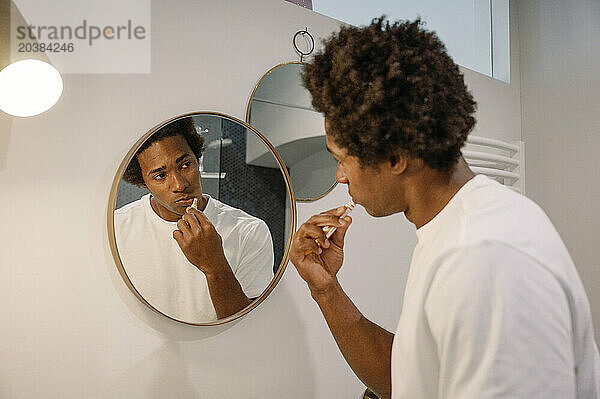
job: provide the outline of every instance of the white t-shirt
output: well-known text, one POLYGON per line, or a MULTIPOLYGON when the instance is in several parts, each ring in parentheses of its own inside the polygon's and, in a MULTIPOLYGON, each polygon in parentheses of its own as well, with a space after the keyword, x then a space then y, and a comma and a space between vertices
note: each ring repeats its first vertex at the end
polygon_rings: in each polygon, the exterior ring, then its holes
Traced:
MULTIPOLYGON (((158 216, 153 210, 150 204, 150 193, 142 198, 115 211, 115 226, 118 251, 127 274, 136 289, 155 308, 175 319, 190 322, 207 322, 217 318, 209 293, 205 275, 195 266, 188 261, 172 235, 177 228, 176 222, 168 222, 158 216)), ((243 290, 247 297, 252 298, 258 297, 269 284, 273 276, 274 256, 271 234, 265 222, 244 212, 209 197, 204 213, 221 237, 225 256, 243 290)))
POLYGON ((600 360, 595 342, 589 305, 583 286, 565 246, 546 215, 535 203, 486 177, 479 174, 464 185, 439 214, 428 223, 417 230, 418 241, 410 267, 401 315, 394 339, 392 353, 392 398, 397 399, 483 399, 490 398, 531 399, 598 399, 600 394, 600 360))

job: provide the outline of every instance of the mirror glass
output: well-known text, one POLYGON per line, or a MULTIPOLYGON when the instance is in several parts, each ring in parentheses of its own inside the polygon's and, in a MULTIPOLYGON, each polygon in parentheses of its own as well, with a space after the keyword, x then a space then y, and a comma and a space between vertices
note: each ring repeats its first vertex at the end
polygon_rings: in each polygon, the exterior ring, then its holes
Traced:
POLYGON ((193 325, 219 324, 237 318, 253 309, 270 293, 281 276, 287 262, 290 243, 296 220, 293 192, 290 188, 289 175, 281 159, 272 146, 260 133, 246 123, 226 115, 207 112, 199 112, 175 117, 155 127, 137 142, 123 161, 115 178, 109 205, 109 231, 113 253, 121 274, 136 296, 154 310, 174 320, 193 325), (253 158, 248 151, 260 149, 271 160, 259 165, 252 162, 253 158))
MULTIPOLYGON (((294 62, 276 66, 266 73, 255 88, 250 100, 247 113, 247 122, 264 134, 275 147, 289 169, 293 188, 297 201, 312 201, 322 197, 332 190, 335 184, 336 161, 326 149, 324 117, 312 107, 310 92, 303 86, 300 74, 303 67, 302 63, 294 62)), ((252 151, 256 164, 268 165, 271 160, 266 152, 257 149, 252 151)))

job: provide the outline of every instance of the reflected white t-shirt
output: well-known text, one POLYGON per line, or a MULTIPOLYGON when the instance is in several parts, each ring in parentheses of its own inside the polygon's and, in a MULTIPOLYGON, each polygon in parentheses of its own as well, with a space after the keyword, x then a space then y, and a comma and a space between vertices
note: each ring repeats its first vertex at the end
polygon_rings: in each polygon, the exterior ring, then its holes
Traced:
MULTIPOLYGON (((160 311, 176 319, 189 322, 206 322, 217 318, 209 293, 205 275, 195 266, 188 261, 172 235, 177 228, 176 222, 168 222, 158 216, 153 210, 150 204, 150 193, 142 198, 115 211, 115 228, 118 250, 127 275, 140 294, 153 306, 160 311)), ((247 297, 252 298, 258 297, 269 284, 273 276, 274 256, 271 234, 265 222, 240 210, 209 197, 204 213, 221 237, 225 256, 243 290, 247 297)))
POLYGON ((401 315, 393 343, 392 356, 392 398, 397 399, 470 399, 502 398, 519 399, 598 399, 600 394, 600 360, 595 342, 589 305, 583 286, 565 246, 546 215, 535 203, 486 177, 479 175, 466 183, 435 218, 417 230, 418 241, 410 267, 401 315))

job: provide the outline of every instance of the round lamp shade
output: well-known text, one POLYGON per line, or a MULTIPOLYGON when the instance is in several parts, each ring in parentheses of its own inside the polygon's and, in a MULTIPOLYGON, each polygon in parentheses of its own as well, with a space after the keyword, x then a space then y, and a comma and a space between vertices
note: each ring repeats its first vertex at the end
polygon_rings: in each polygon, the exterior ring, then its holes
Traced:
POLYGON ((27 59, 12 63, 0 71, 0 110, 14 116, 25 117, 37 115, 50 109, 59 99, 63 90, 63 81, 58 71, 52 65, 39 60, 27 59))

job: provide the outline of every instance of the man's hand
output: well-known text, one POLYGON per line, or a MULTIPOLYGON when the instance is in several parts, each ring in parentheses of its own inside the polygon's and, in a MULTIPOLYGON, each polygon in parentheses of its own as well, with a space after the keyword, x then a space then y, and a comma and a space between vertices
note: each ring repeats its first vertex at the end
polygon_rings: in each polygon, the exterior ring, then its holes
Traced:
POLYGON ((208 277, 217 276, 223 273, 224 268, 230 268, 224 254, 222 246, 222 239, 211 222, 206 217, 202 212, 191 207, 188 207, 185 213, 177 223, 178 230, 173 231, 173 237, 177 242, 187 259, 208 277))
POLYGON ((308 284, 313 297, 319 306, 336 341, 343 355, 353 370, 362 381, 382 397, 391 397, 391 358, 393 335, 365 318, 347 296, 337 281, 336 275, 343 263, 343 248, 345 235, 352 221, 349 216, 344 217, 344 223, 340 219, 346 208, 341 207, 312 217, 300 227, 294 235, 291 251, 291 260, 301 276, 308 284), (327 241, 322 227, 330 225, 338 228, 327 241))
POLYGON ((252 302, 246 296, 239 282, 235 276, 224 254, 221 237, 216 230, 214 226, 201 211, 190 207, 177 223, 178 229, 173 232, 174 237, 187 259, 206 275, 209 293, 218 319, 230 316, 240 311, 252 302))
POLYGON ((344 206, 313 216, 304 223, 294 235, 290 258, 302 278, 307 282, 313 296, 324 292, 336 282, 336 275, 343 263, 343 250, 345 234, 352 221, 349 216, 339 219, 346 209, 344 206), (328 240, 325 232, 321 229, 325 226, 333 226, 338 228, 328 240))

